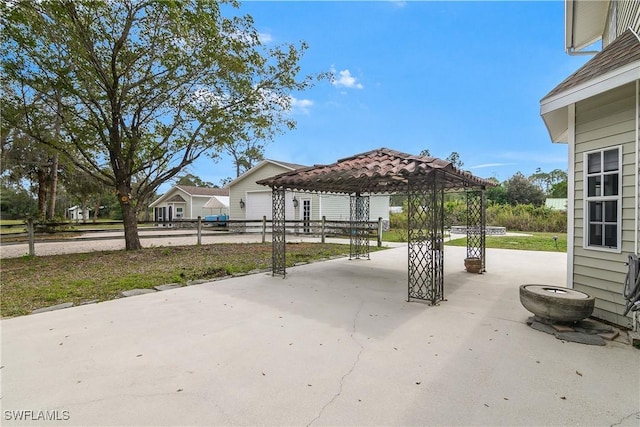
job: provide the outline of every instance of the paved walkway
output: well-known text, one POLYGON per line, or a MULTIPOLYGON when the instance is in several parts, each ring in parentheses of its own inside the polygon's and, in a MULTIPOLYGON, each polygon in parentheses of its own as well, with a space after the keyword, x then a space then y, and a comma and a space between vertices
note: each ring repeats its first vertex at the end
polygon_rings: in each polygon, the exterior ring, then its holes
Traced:
POLYGON ((564 284, 566 254, 488 249, 488 274, 474 275, 463 271, 464 248, 445 247, 446 299, 438 307, 406 302, 406 247, 371 253, 371 261, 339 259, 291 268, 286 279, 257 274, 57 311, 2 320, 2 400, 3 425, 25 425, 6 418, 19 410, 56 411, 68 421, 25 423, 31 425, 314 425, 609 425, 638 426, 640 419, 640 351, 615 341, 603 347, 564 342, 524 324, 529 315, 518 301, 518 286, 523 283, 564 284))
MULTIPOLYGON (((35 251, 37 256, 41 256, 98 251, 123 250, 125 245, 123 232, 103 232, 79 235, 77 238, 67 239, 63 241, 36 242, 35 251)), ((195 230, 181 229, 183 230, 139 230, 142 247, 163 246, 176 246, 195 245, 197 241, 197 235, 195 230)), ((225 243, 253 243, 261 241, 261 233, 230 234, 226 232, 203 232, 202 237, 202 244, 225 243)), ((0 259, 21 257, 28 254, 29 250, 27 243, 0 245, 0 259)), ((320 237, 297 235, 287 235, 287 242, 320 242, 320 237)), ((342 238, 327 238, 326 242, 333 243, 349 244, 349 240, 342 238)), ((385 243, 387 247, 406 246, 406 243, 385 243)), ((267 240, 272 239, 268 233, 267 240)), ((376 245, 375 240, 370 243, 376 245)))

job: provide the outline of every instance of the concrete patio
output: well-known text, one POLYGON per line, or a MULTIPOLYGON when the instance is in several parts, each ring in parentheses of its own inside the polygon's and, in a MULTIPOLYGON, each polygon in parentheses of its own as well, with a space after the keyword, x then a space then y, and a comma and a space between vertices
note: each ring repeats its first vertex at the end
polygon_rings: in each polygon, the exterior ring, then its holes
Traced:
POLYGON ((627 344, 612 341, 603 347, 564 342, 525 325, 529 314, 518 302, 518 285, 525 283, 564 284, 566 255, 557 253, 487 250, 487 275, 473 275, 463 271, 464 248, 445 247, 445 301, 437 306, 406 302, 407 251, 405 247, 372 253, 370 261, 340 259, 290 268, 286 280, 265 274, 252 275, 63 310, 3 320, 1 374, 2 425, 572 425, 638 425, 640 421, 640 352, 627 344), (69 420, 15 422, 15 410, 55 411, 69 420))

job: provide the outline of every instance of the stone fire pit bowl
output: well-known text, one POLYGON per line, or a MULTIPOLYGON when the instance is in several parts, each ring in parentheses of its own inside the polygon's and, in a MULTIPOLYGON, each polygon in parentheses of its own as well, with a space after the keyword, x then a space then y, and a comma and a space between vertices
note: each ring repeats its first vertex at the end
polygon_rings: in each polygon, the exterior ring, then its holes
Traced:
POLYGON ((523 306, 529 311, 542 318, 563 322, 576 322, 584 319, 590 316, 594 310, 595 299, 587 294, 573 289, 548 285, 530 284, 525 284, 520 286, 520 300, 523 306))

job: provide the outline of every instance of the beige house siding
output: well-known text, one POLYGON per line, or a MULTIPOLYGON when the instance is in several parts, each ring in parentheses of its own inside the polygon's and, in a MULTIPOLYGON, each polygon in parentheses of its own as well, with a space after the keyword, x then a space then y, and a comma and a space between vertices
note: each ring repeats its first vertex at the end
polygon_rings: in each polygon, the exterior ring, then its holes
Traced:
MULTIPOLYGON (((302 220, 304 200, 311 200, 311 220, 319 220, 324 216, 329 220, 349 220, 350 200, 348 195, 337 195, 287 191, 285 198, 285 211, 287 220, 302 220), (294 196, 298 201, 298 206, 294 207, 293 200, 294 196)), ((256 214, 252 217, 251 212, 247 212, 247 205, 243 210, 240 206, 240 199, 247 201, 248 194, 260 193, 265 194, 271 194, 271 188, 255 183, 257 181, 292 170, 266 160, 230 184, 230 220, 257 220, 256 214)), ((370 220, 376 221, 380 217, 387 220, 389 216, 389 196, 383 195, 375 195, 370 198, 370 220)))
POLYGON ((636 83, 634 82, 577 103, 575 110, 575 155, 574 159, 575 183, 574 224, 573 287, 597 298, 594 316, 624 326, 631 326, 631 317, 623 318, 624 304, 622 293, 626 270, 625 263, 629 254, 633 253, 637 245, 636 241, 636 181, 638 174, 636 168, 637 104, 636 83), (584 153, 591 151, 604 149, 610 147, 622 147, 622 245, 620 253, 584 248, 584 153))
MULTIPOLYGON (((350 219, 350 195, 345 195, 324 194, 320 196, 322 206, 321 215, 325 216, 327 220, 335 220, 337 221, 350 219)), ((370 195, 369 218, 370 221, 377 221, 380 217, 388 220, 389 216, 389 195, 370 195)))
POLYGON ((253 219, 258 218, 247 218, 245 209, 240 208, 240 199, 246 200, 248 192, 263 191, 272 191, 269 187, 257 184, 256 181, 276 175, 291 170, 277 165, 270 162, 266 162, 250 170, 235 181, 230 186, 230 219, 234 220, 253 219))
POLYGON ((640 2, 637 0, 620 0, 610 2, 609 13, 606 26, 603 37, 603 47, 607 46, 614 40, 630 27, 637 31, 640 29, 640 2))

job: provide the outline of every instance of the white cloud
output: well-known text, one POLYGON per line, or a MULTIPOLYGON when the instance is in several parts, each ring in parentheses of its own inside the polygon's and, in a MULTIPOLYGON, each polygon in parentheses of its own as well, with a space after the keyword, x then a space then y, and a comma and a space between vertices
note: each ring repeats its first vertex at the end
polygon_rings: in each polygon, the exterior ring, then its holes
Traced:
POLYGON ((402 0, 391 0, 391 3, 397 7, 400 8, 402 8, 406 6, 407 2, 402 0))
POLYGON ((484 163, 486 164, 481 164, 468 167, 468 169, 477 169, 494 167, 507 166, 515 165, 517 163, 484 163))
POLYGON ((338 72, 336 71, 334 67, 331 67, 331 71, 333 75, 331 82, 334 86, 341 87, 351 88, 356 89, 363 89, 364 86, 360 83, 359 83, 355 77, 353 77, 348 69, 342 70, 338 72), (336 72, 338 73, 336 77, 336 72))
POLYGON ((308 99, 298 99, 294 97, 291 97, 291 106, 293 111, 297 111, 302 113, 305 114, 309 114, 310 110, 310 107, 313 106, 313 101, 312 101, 308 99))
POLYGON ((259 39, 262 44, 267 44, 273 41, 273 38, 271 34, 267 33, 259 33, 258 35, 259 39))

